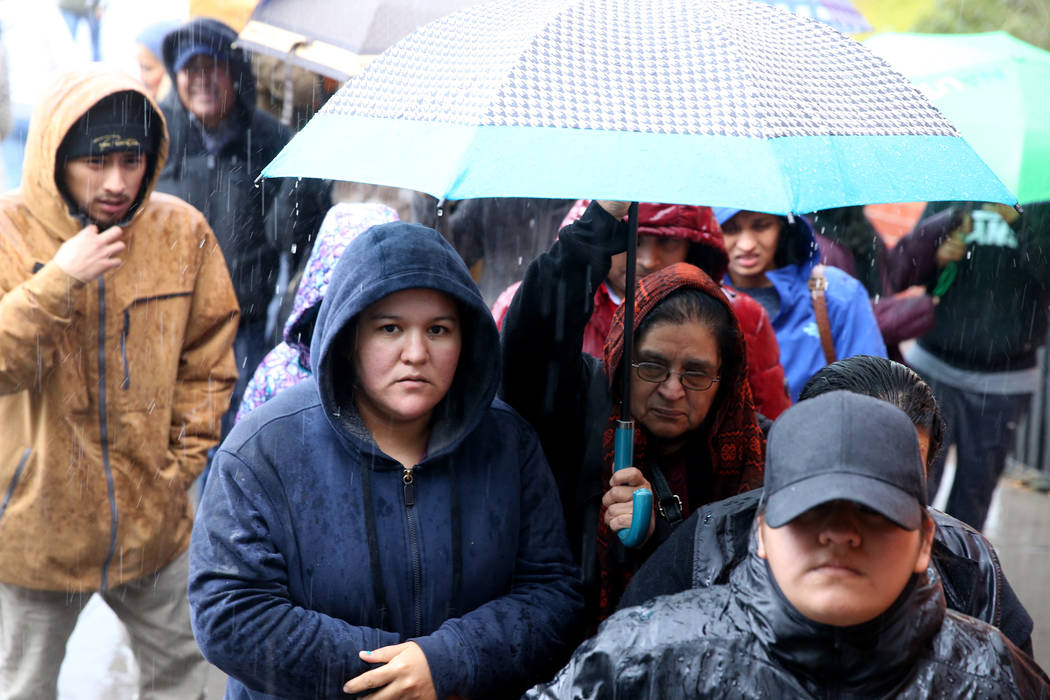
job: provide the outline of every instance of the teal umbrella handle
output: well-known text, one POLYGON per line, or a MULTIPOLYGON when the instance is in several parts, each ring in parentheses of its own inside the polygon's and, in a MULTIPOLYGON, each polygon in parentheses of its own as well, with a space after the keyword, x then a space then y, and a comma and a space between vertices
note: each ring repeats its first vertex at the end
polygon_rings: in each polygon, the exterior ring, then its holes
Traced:
MULTIPOLYGON (((628 213, 627 250, 624 309, 624 341, 622 363, 624 367, 620 419, 617 423, 614 446, 614 471, 633 466, 634 423, 630 416, 631 373, 630 366, 633 356, 635 269, 635 258, 637 238, 638 202, 632 202, 628 213)), ((632 522, 630 527, 619 531, 618 536, 625 547, 635 548, 641 546, 647 537, 653 499, 651 491, 645 488, 637 488, 632 495, 632 522)))
MULTIPOLYGON (((618 536, 625 547, 636 548, 643 544, 647 536, 653 501, 652 492, 647 488, 637 488, 632 495, 632 507, 633 511, 631 526, 618 531, 618 536)), ((632 420, 619 420, 617 424, 614 446, 614 470, 617 471, 633 466, 634 424, 632 420)))

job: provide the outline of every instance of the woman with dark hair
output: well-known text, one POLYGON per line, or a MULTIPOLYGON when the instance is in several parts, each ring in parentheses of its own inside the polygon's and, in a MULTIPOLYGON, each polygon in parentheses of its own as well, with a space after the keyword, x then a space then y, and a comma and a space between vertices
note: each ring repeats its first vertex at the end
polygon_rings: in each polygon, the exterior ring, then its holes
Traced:
MULTIPOLYGON (((659 595, 725 583, 733 570, 745 559, 753 532, 752 526, 762 493, 761 489, 706 506, 693 515, 640 569, 621 599, 621 608, 636 605, 659 595)), ((926 510, 936 523, 931 564, 938 571, 949 607, 997 627, 1019 648, 1031 655, 1033 622, 1006 579, 994 548, 983 535, 959 520, 931 507, 926 510)), ((939 408, 928 385, 911 368, 884 358, 860 355, 837 361, 818 372, 802 390, 800 402, 829 392, 843 390, 883 400, 901 409, 911 419, 919 438, 920 454, 928 470, 942 443, 943 429, 939 408)))
POLYGON ((900 363, 869 355, 858 355, 832 363, 819 371, 808 381, 799 397, 800 401, 835 390, 844 390, 867 395, 891 403, 905 412, 915 425, 928 472, 939 452, 943 441, 944 427, 939 406, 929 386, 914 370, 900 363))
POLYGON ((726 281, 735 288, 753 297, 767 309, 780 347, 781 359, 793 399, 797 400, 804 384, 814 373, 832 361, 858 354, 886 356, 886 349, 866 291, 860 283, 838 268, 818 266, 820 255, 810 223, 799 216, 792 220, 775 214, 733 209, 716 209, 729 259, 729 269, 726 281), (819 302, 811 292, 811 287, 818 287, 819 302), (826 333, 828 341, 827 348, 821 336, 826 333))
POLYGON ((683 519, 702 505, 761 485, 763 442, 746 377, 746 354, 740 329, 727 297, 705 273, 688 263, 676 263, 643 278, 636 284, 634 354, 624 358, 623 306, 615 314, 601 360, 583 352, 584 332, 593 309, 594 290, 608 277, 612 256, 626 249, 625 203, 593 202, 579 220, 563 229, 553 247, 531 263, 503 324, 504 398, 535 426, 557 480, 574 553, 582 565, 590 626, 612 612, 632 573, 683 519), (614 437, 624 370, 633 372, 629 407, 636 424, 633 466, 614 472, 614 437), (655 503, 651 512, 636 515, 648 521, 648 536, 640 548, 625 548, 615 533, 629 527, 634 517, 632 495, 641 486, 653 490, 655 503))
POLYGON ((492 319, 461 258, 436 231, 415 224, 389 223, 369 228, 348 245, 336 264, 315 322, 310 348, 310 375, 248 413, 217 451, 191 538, 189 592, 195 636, 206 658, 231 676, 226 698, 327 697, 369 693, 370 699, 518 697, 525 687, 546 677, 571 649, 569 635, 582 605, 555 488, 534 431, 495 395, 500 376, 498 335, 492 319))

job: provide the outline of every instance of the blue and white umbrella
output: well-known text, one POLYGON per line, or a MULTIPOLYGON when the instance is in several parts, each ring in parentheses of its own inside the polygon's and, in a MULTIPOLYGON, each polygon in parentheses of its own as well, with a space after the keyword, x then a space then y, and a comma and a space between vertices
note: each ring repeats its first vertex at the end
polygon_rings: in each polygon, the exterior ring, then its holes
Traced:
MULTIPOLYGON (((879 202, 962 199, 1015 203, 1015 199, 948 122, 903 76, 851 39, 824 24, 755 0, 489 0, 431 23, 389 48, 359 77, 346 84, 263 172, 265 176, 320 177, 410 188, 447 200, 486 196, 605 199, 715 205, 782 213, 879 202)), ((624 373, 620 424, 616 436, 615 468, 630 466, 634 424, 629 421, 630 372, 624 373)), ((626 546, 638 546, 647 531, 652 494, 636 489, 632 527, 619 533, 626 546)), ((630 215, 624 324, 632 329, 636 204, 630 215)), ((625 333, 624 357, 630 357, 632 333, 625 333)))
POLYGON ((821 23, 755 0, 490 0, 434 21, 397 43, 341 89, 264 171, 264 175, 318 177, 410 188, 448 199, 494 196, 611 199, 718 205, 781 213, 800 213, 844 205, 921 200, 970 200, 1012 203, 1016 200, 949 123, 910 82, 854 40, 821 23))

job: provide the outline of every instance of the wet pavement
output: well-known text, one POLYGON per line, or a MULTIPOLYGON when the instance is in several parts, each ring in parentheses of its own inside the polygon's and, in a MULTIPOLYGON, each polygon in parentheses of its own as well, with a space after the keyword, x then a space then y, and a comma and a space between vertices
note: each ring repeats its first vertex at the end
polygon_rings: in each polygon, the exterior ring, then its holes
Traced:
MULTIPOLYGON (((130 648, 127 635, 118 618, 98 596, 93 596, 84 610, 68 643, 66 658, 59 676, 58 700, 137 700, 139 694, 137 686, 138 668, 130 648)), ((225 675, 212 666, 206 690, 206 700, 217 700, 223 697, 225 686, 225 675)))
POLYGON ((1047 594, 1047 587, 1050 582, 1050 495, 1025 488, 1019 482, 1009 478, 1003 478, 994 498, 985 532, 998 551, 1006 577, 1035 622, 1033 634, 1033 647, 1036 660, 1044 670, 1050 669, 1050 598, 1047 594))

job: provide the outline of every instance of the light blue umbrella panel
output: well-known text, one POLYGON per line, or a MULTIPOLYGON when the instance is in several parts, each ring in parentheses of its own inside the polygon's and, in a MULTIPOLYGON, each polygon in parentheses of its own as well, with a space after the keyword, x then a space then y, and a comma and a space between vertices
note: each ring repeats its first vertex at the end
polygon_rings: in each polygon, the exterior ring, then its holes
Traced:
POLYGON ((263 175, 317 177, 410 188, 450 200, 486 196, 610 199, 717 205, 779 213, 804 212, 851 204, 936 200, 1017 201, 938 110, 906 79, 854 40, 819 22, 755 0, 490 0, 432 22, 388 49, 362 75, 346 84, 267 167, 263 175))

